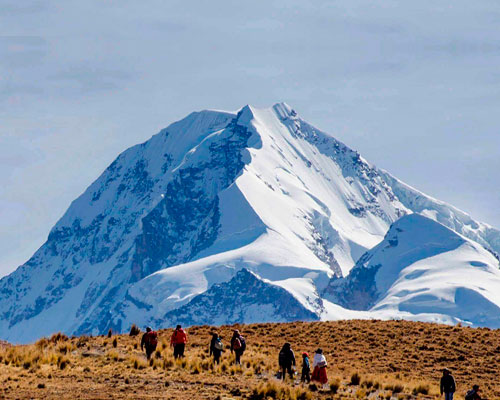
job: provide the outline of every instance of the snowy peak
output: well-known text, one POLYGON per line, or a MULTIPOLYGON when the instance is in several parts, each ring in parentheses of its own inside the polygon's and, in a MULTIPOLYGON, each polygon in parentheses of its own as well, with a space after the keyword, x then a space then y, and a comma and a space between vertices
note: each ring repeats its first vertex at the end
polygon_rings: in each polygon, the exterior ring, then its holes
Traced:
POLYGON ((333 281, 327 292, 333 295, 337 302, 348 308, 359 309, 370 309, 375 312, 390 313, 409 313, 413 315, 432 314, 440 314, 477 325, 500 326, 500 267, 497 258, 478 244, 473 242, 432 220, 416 214, 403 217, 393 224, 382 242, 362 256, 347 278, 333 281))
MULTIPOLYGON (((325 310, 337 308, 323 299, 338 296, 338 302, 351 308, 368 309, 389 292, 406 267, 442 254, 456 254, 458 258, 448 261, 460 266, 465 256, 490 266, 493 256, 480 246, 500 252, 500 231, 471 218, 453 207, 426 196, 372 165, 357 152, 306 122, 287 103, 279 103, 262 110, 248 105, 235 112, 207 110, 193 113, 164 129, 147 141, 125 150, 82 195, 76 199, 51 231, 47 241, 22 267, 0 281, 0 337, 24 342, 61 330, 70 334, 101 333, 110 328, 119 332, 133 323, 167 324, 183 306, 192 324, 199 320, 200 298, 219 306, 209 295, 222 287, 234 296, 247 289, 241 280, 251 281, 256 292, 247 294, 242 303, 237 301, 232 313, 246 319, 279 320, 329 315, 325 310), (294 306, 287 311, 274 302, 273 295, 294 306), (356 292, 336 290, 348 282, 356 292), (419 213, 443 224, 433 222, 412 213, 419 213), (471 253, 457 253, 468 245, 471 253), (266 304, 253 301, 258 298, 265 299, 266 304), (355 280, 356 274, 368 275, 355 280)), ((388 314, 401 315, 400 308, 387 306, 388 314)))

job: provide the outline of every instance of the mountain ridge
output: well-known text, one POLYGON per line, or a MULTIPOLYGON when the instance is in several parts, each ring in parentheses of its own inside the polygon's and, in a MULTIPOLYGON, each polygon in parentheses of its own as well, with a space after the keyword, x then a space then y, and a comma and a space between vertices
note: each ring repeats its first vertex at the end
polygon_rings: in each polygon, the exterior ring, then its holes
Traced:
POLYGON ((234 113, 208 110, 193 113, 162 130, 147 141, 124 151, 83 194, 76 199, 51 231, 46 242, 28 262, 0 281, 0 337, 27 341, 56 330, 79 334, 126 330, 132 322, 147 324, 186 304, 215 285, 229 282, 243 267, 263 280, 283 288, 307 310, 322 318, 335 317, 321 297, 332 277, 347 276, 359 257, 382 241, 391 225, 405 215, 418 212, 431 217, 497 252, 500 248, 500 231, 474 220, 459 210, 426 196, 373 166, 355 151, 304 121, 284 102, 267 109, 246 106, 234 113))

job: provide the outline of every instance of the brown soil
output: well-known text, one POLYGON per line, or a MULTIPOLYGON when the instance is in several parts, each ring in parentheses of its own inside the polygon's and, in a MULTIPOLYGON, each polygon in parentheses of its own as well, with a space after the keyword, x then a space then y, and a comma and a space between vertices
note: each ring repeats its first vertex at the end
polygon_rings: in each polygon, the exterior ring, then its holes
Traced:
POLYGON ((140 348, 140 336, 131 337, 127 335, 70 338, 60 335, 26 346, 14 346, 0 345, 0 399, 235 399, 248 398, 255 399, 278 398, 286 399, 397 398, 438 398, 440 371, 445 366, 451 369, 457 383, 456 399, 464 398, 465 391, 475 383, 481 386, 482 396, 491 399, 500 399, 500 381, 497 376, 500 363, 500 330, 481 329, 402 321, 339 321, 331 322, 238 325, 215 328, 206 326, 188 328, 189 342, 186 351, 186 359, 175 363, 168 343, 172 330, 159 330, 160 343, 150 366, 140 348), (321 346, 329 363, 328 374, 334 390, 304 386, 290 382, 282 386, 274 377, 278 369, 277 361, 279 349, 285 341, 289 341, 296 354, 299 373, 302 361, 300 354, 306 350, 312 358, 315 349, 321 346), (234 366, 229 351, 224 351, 221 365, 214 368, 208 355, 208 346, 211 331, 218 330, 226 346, 236 326, 246 338, 248 348, 241 368, 234 366), (357 372, 360 378, 360 384, 351 385, 351 376, 357 372), (116 349, 112 344, 116 338, 116 349))

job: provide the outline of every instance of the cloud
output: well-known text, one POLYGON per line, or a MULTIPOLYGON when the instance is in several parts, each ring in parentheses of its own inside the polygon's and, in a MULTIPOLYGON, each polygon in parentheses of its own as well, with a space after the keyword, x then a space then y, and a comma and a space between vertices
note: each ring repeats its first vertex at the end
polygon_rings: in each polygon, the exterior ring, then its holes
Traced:
POLYGON ((86 94, 104 91, 110 91, 122 89, 134 78, 132 72, 116 69, 108 69, 99 66, 85 65, 77 65, 65 69, 51 76, 50 79, 58 86, 62 93, 71 93, 86 94))

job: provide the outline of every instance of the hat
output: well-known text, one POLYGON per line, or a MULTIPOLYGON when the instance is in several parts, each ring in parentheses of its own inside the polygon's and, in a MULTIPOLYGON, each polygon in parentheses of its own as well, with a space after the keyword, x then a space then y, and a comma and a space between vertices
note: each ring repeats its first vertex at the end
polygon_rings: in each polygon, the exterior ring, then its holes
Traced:
POLYGON ((323 352, 321 348, 318 348, 315 353, 320 354, 324 353, 323 352))
POLYGON ((479 385, 475 384, 477 385, 473 385, 473 390, 477 391, 478 389, 479 391, 479 385))
POLYGON ((181 329, 181 325, 179 323, 176 327, 176 329, 181 329))
POLYGON ((303 356, 309 357, 309 354, 307 352, 303 352, 302 355, 303 356))
POLYGON ((148 326, 147 328, 146 326, 146 332, 148 332, 152 331, 152 328, 148 326))

